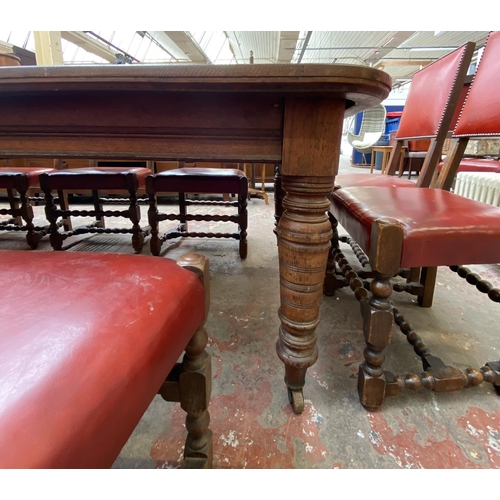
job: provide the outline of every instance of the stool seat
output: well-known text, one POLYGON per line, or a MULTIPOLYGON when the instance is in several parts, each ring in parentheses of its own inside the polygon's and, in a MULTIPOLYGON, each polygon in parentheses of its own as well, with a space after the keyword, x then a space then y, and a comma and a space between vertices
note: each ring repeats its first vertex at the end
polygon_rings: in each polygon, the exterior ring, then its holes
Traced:
POLYGON ((400 267, 424 267, 469 264, 486 264, 500 262, 500 208, 492 206, 439 189, 425 188, 399 190, 388 187, 355 187, 336 190, 332 195, 331 210, 337 220, 366 253, 370 250, 372 223, 378 219, 394 219, 400 222, 405 232, 400 267))
POLYGON ((0 251, 0 316, 2 320, 0 337, 0 468, 91 468, 110 467, 182 352, 205 317, 205 293, 199 278, 170 259, 118 254, 71 252, 35 252, 27 257, 24 252, 0 251), (27 300, 24 313, 19 305, 27 300))
POLYGON ((48 178, 48 184, 50 188, 55 190, 64 189, 81 189, 102 190, 111 189, 128 190, 130 181, 137 184, 136 189, 145 185, 145 178, 152 173, 150 169, 139 167, 94 167, 92 168, 78 168, 59 170, 52 172, 48 178))
POLYGON ((21 181, 26 187, 26 189, 30 187, 39 187, 39 175, 42 173, 57 172, 57 170, 52 168, 34 167, 8 167, 4 168, 0 168, 0 188, 7 189, 16 189, 21 181))
POLYGON ((163 189, 171 189, 174 191, 204 193, 209 194, 234 191, 238 192, 239 183, 243 181, 247 183, 247 178, 244 172, 238 169, 225 169, 213 168, 193 167, 191 168, 181 168, 165 171, 154 175, 152 183, 156 191, 163 189))

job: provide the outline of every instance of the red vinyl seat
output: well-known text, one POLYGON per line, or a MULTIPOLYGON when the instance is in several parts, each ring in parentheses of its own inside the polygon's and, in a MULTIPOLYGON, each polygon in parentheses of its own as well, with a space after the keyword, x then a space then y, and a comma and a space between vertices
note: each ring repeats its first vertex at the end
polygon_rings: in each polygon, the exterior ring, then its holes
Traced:
MULTIPOLYGON (((471 172, 500 173, 500 162, 498 159, 476 158, 463 158, 460 162, 457 172, 471 172)), ((444 162, 439 163, 439 173, 443 169, 444 162)))
POLYGON ((205 320, 206 306, 204 289, 199 277, 168 259, 119 254, 68 252, 38 252, 28 255, 18 251, 0 251, 0 308, 2 320, 0 337, 0 468, 95 468, 110 467, 177 360, 205 320))

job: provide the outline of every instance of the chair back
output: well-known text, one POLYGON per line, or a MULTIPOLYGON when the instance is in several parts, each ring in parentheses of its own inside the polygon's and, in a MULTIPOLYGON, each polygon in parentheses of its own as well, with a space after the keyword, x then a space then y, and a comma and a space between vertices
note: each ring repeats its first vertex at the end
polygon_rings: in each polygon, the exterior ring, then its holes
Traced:
POLYGON ((433 187, 450 190, 460 166, 465 151, 470 137, 477 137, 500 136, 500 96, 497 89, 500 76, 500 32, 490 32, 476 73, 469 87, 454 130, 452 142, 440 173, 432 184, 433 187))
POLYGON ((454 132, 454 137, 483 137, 500 135, 500 94, 498 90, 500 77, 500 32, 491 32, 489 36, 476 73, 467 95, 454 132))
POLYGON ((429 186, 440 162, 444 143, 449 132, 456 109, 459 104, 466 78, 468 69, 475 47, 474 42, 468 42, 459 48, 427 66, 414 75, 399 127, 396 135, 397 143, 393 149, 389 163, 388 174, 394 175, 397 169, 403 141, 410 139, 433 139, 425 157, 417 185, 424 188, 429 186))

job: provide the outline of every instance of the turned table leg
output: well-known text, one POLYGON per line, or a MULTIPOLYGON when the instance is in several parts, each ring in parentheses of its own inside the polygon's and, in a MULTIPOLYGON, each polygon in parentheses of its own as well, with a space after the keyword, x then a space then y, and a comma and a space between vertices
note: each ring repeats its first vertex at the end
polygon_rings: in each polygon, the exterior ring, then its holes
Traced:
POLYGON ((283 203, 284 211, 277 228, 280 269, 280 285, 281 301, 279 313, 281 323, 277 345, 277 353, 285 365, 285 379, 291 404, 295 413, 301 413, 304 408, 303 389, 307 368, 315 363, 318 355, 316 344, 316 328, 319 323, 319 310, 332 231, 330 222, 326 214, 329 207, 328 195, 333 187, 333 177, 303 177, 283 176, 283 186, 286 193, 283 203))

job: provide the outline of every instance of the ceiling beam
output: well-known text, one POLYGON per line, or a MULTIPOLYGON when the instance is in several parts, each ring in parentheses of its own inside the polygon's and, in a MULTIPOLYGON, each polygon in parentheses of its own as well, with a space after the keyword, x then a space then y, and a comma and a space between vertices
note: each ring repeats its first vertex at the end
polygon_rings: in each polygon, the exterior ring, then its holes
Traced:
POLYGON ((62 38, 82 48, 88 52, 92 53, 110 62, 114 62, 116 59, 116 52, 114 52, 105 44, 81 31, 61 31, 61 38, 62 38))
POLYGON ((280 35, 278 51, 277 58, 277 63, 290 63, 293 57, 295 49, 300 33, 300 31, 280 31, 280 35))
POLYGON ((230 48, 237 64, 240 61, 248 61, 249 55, 243 55, 240 44, 235 31, 225 31, 226 36, 228 39, 230 48))
POLYGON ((375 66, 377 62, 383 59, 387 55, 395 49, 396 49, 403 43, 409 40, 417 32, 413 31, 396 31, 385 41, 381 44, 380 48, 374 49, 370 55, 365 60, 366 63, 372 66, 375 66))
POLYGON ((212 63, 212 62, 194 38, 186 31, 164 31, 165 34, 182 52, 186 56, 194 63, 212 63))
POLYGON ((427 59, 423 60, 399 59, 384 59, 379 62, 376 66, 376 68, 379 68, 387 66, 425 66, 429 64, 435 60, 427 59))

